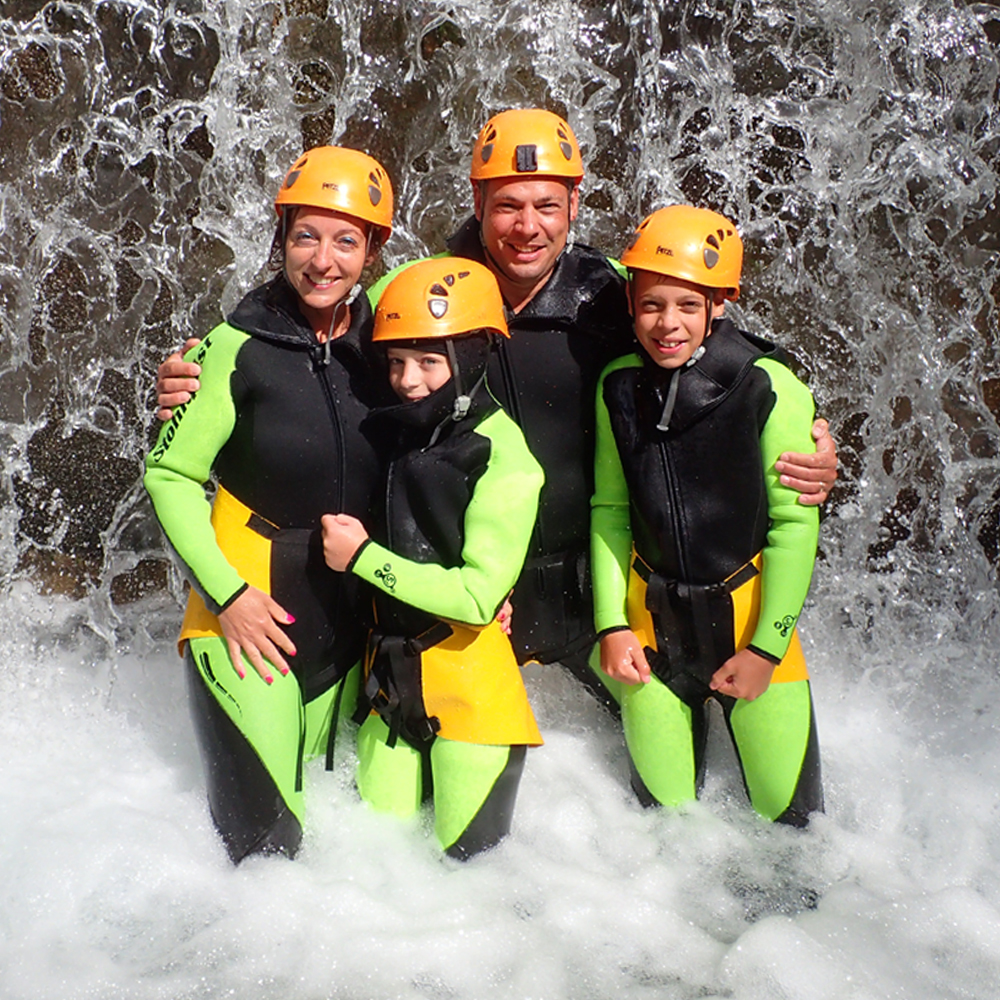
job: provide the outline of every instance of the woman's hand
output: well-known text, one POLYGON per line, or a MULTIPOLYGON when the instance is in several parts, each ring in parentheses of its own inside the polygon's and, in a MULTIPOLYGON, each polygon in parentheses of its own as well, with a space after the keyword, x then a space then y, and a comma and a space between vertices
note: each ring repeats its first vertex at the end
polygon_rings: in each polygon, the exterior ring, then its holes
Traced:
POLYGON ((648 683, 650 679, 650 669, 645 653, 633 631, 626 629, 606 634, 600 641, 600 663, 602 671, 613 679, 632 685, 648 683))
POLYGON ((294 644, 278 624, 291 624, 295 619, 268 595, 253 587, 249 587, 218 616, 234 668, 242 680, 246 674, 241 655, 245 655, 266 683, 273 684, 273 677, 268 660, 284 675, 288 674, 289 668, 280 651, 294 657, 296 650, 294 644))
POLYGON ((355 517, 345 514, 326 514, 321 518, 324 554, 327 565, 336 572, 345 572, 358 550, 368 539, 368 534, 362 523, 355 517))
POLYGON ((771 661, 748 649, 743 649, 732 656, 719 668, 713 676, 709 686, 713 690, 732 697, 752 701, 764 693, 769 686, 775 666, 771 661))
POLYGON ((830 434, 827 420, 819 419, 813 423, 812 435, 817 444, 817 451, 812 454, 786 452, 781 455, 775 466, 780 475, 781 483, 800 492, 799 503, 806 505, 818 505, 824 503, 838 476, 838 462, 835 442, 830 434))
POLYGON ((188 402, 200 387, 197 377, 201 372, 201 366, 194 363, 183 361, 182 355, 200 343, 200 339, 192 338, 185 342, 182 351, 173 353, 166 358, 158 368, 156 385, 158 409, 156 415, 162 421, 169 421, 172 416, 172 408, 188 402))

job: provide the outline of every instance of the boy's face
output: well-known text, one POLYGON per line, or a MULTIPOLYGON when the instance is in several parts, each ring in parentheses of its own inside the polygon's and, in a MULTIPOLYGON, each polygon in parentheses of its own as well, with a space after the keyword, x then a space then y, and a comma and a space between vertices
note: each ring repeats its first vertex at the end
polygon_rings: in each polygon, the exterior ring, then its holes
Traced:
POLYGON ((389 347, 387 351, 390 384, 398 396, 405 401, 415 401, 423 398, 447 383, 452 375, 448 358, 443 354, 411 348, 389 347))
POLYGON ((685 364, 702 344, 710 328, 710 321, 722 315, 725 307, 724 293, 720 290, 714 290, 677 278, 641 270, 635 272, 632 279, 631 296, 635 333, 642 347, 658 366, 667 369, 678 368, 685 364))

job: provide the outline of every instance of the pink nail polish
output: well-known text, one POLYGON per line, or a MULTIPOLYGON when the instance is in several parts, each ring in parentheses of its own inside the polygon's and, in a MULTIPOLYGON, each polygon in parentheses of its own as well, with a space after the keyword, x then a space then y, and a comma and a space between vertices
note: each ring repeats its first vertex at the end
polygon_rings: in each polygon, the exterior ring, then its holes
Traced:
POLYGON ((287 622, 288 624, 292 624, 297 620, 291 614, 287 614, 287 622))
POLYGON ((266 682, 269 685, 273 684, 273 676, 269 675, 268 675, 264 678, 266 682))

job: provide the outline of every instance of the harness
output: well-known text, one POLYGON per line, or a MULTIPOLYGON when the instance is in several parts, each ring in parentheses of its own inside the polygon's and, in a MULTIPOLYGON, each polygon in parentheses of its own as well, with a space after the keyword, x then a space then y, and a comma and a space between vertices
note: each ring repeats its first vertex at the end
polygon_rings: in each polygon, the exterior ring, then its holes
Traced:
POLYGON ((395 747, 399 735, 416 747, 431 741, 440 729, 440 720, 435 716, 428 716, 423 699, 421 660, 422 654, 450 637, 453 629, 444 622, 439 621, 424 632, 412 638, 374 633, 370 636, 368 674, 354 719, 359 725, 373 709, 389 726, 388 747, 395 747))
POLYGON ((651 616, 657 648, 644 647, 652 672, 684 702, 693 705, 704 702, 713 673, 735 652, 734 618, 731 593, 760 572, 751 560, 723 581, 703 586, 667 578, 653 571, 637 554, 632 564, 634 570, 646 584, 645 605, 651 616))

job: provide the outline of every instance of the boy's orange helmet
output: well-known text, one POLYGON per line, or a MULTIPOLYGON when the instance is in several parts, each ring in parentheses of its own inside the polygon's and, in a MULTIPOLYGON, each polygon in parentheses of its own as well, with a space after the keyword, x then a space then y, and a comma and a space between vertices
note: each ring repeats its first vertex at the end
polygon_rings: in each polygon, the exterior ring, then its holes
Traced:
POLYGON ((678 278, 706 287, 724 289, 728 300, 738 300, 743 254, 743 244, 734 224, 719 213, 686 205, 676 205, 659 209, 641 222, 621 258, 621 263, 629 269, 644 270, 678 278))
POLYGON ((288 172, 275 200, 275 208, 280 218, 285 206, 306 206, 339 211, 375 225, 383 231, 383 239, 388 238, 392 228, 393 194, 391 183, 385 169, 375 159, 360 151, 337 146, 320 146, 308 150, 299 157, 288 172))
POLYGON ((474 146, 470 176, 473 181, 534 175, 567 178, 579 183, 584 173, 582 158, 577 141, 568 123, 556 114, 542 109, 506 110, 491 118, 482 129, 474 146))
POLYGON ((469 259, 450 257, 435 257, 415 263, 399 273, 384 289, 376 309, 373 342, 405 340, 438 340, 486 329, 509 338, 502 297, 494 275, 487 267, 469 259))

